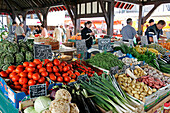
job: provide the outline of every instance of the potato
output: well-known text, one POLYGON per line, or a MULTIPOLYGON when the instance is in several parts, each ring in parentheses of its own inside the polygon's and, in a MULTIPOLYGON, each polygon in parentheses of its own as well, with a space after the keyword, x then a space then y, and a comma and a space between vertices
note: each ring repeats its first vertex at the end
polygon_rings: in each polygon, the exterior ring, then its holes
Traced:
POLYGON ((134 71, 134 75, 136 75, 138 73, 136 69, 134 71))
POLYGON ((135 87, 139 89, 141 87, 138 85, 135 87))
POLYGON ((144 85, 144 89, 147 90, 148 90, 148 86, 146 85, 144 85))
POLYGON ((144 83, 142 82, 139 84, 142 86, 144 86, 144 83))
POLYGON ((152 94, 152 90, 149 89, 148 92, 149 96, 150 95, 152 94))
POLYGON ((136 92, 139 94, 141 94, 141 91, 136 92))
POLYGON ((127 87, 127 83, 125 83, 121 84, 125 87, 127 87))
POLYGON ((145 96, 141 94, 140 97, 140 98, 144 98, 145 96))
POLYGON ((151 90, 154 92, 158 91, 154 88, 154 89, 151 90))
POLYGON ((118 78, 118 74, 115 74, 115 78, 117 79, 118 78))
POLYGON ((144 92, 143 92, 140 94, 146 96, 148 94, 144 92))
POLYGON ((134 97, 138 99, 139 99, 139 94, 134 94, 134 97))
POLYGON ((132 84, 136 84, 136 80, 134 79, 132 82, 132 84))
MULTIPOLYGON (((119 75, 119 77, 123 78, 125 76, 123 75, 119 75)), ((118 74, 117 73, 117 75, 118 75, 118 74)), ((116 76, 116 75, 115 74, 115 76, 116 76)))
POLYGON ((132 91, 133 94, 137 94, 137 91, 132 91))
POLYGON ((132 81, 132 79, 130 77, 128 80, 128 83, 131 83, 132 81))
POLYGON ((140 90, 140 92, 143 92, 143 87, 141 87, 140 90))

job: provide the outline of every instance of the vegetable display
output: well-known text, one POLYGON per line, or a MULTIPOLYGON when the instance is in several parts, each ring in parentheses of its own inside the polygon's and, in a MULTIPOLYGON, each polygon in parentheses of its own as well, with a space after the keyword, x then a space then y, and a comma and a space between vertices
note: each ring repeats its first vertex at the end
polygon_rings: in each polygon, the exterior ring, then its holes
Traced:
POLYGON ((167 49, 170 50, 170 42, 165 42, 167 43, 163 43, 159 44, 163 46, 162 47, 167 49))
POLYGON ((6 40, 4 40, 0 42, 0 54, 1 52, 0 61, 0 69, 4 70, 5 71, 6 71, 9 65, 18 65, 25 61, 32 61, 33 59, 33 42, 26 42, 20 41, 19 44, 9 42, 6 40))
MULTIPOLYGON (((134 112, 138 112, 137 109, 137 107, 134 107, 133 104, 131 104, 132 101, 131 100, 135 101, 133 99, 132 99, 123 92, 121 90, 116 83, 112 77, 113 76, 107 75, 109 76, 102 75, 102 77, 100 76, 95 76, 91 78, 90 78, 88 82, 86 81, 82 81, 81 84, 82 87, 87 90, 87 92, 91 94, 92 95, 96 95, 92 98, 95 103, 102 108, 107 111, 111 110, 114 113, 119 113, 134 112)), ((136 102, 137 101, 134 102, 139 104, 140 103, 136 102)), ((142 110, 139 111, 142 112, 142 110)))
POLYGON ((73 82, 77 80, 78 76, 80 76, 80 74, 78 71, 74 71, 71 64, 69 64, 66 62, 65 61, 61 62, 57 59, 55 59, 52 61, 51 61, 47 59, 41 62, 40 60, 36 59, 35 58, 33 62, 24 62, 23 65, 18 65, 17 67, 12 65, 8 67, 6 71, 2 71, 0 72, 0 76, 4 78, 8 78, 12 80, 13 81, 8 82, 8 85, 13 89, 18 91, 22 91, 26 93, 27 94, 29 94, 29 88, 28 86, 40 84, 46 83, 48 87, 48 77, 51 81, 56 82, 63 82, 64 84, 68 84, 69 82, 73 82))
POLYGON ((158 52, 164 55, 166 53, 167 49, 163 48, 161 45, 157 44, 153 43, 155 44, 152 44, 146 45, 146 47, 151 48, 153 48, 157 50, 158 51, 160 51, 158 52))
POLYGON ((122 74, 120 75, 116 74, 115 77, 117 80, 122 89, 132 96, 142 101, 144 101, 144 97, 148 96, 157 91, 155 88, 153 89, 149 87, 145 84, 143 83, 145 82, 140 82, 135 79, 131 79, 133 78, 127 76, 126 74, 122 74))
POLYGON ((141 47, 138 45, 135 47, 134 47, 138 53, 143 54, 148 50, 149 51, 156 54, 157 55, 160 53, 155 49, 153 48, 141 47))
POLYGON ((99 53, 89 59, 87 60, 86 61, 86 62, 96 66, 100 67, 104 69, 110 70, 111 66, 112 67, 118 66, 121 70, 122 68, 124 64, 124 63, 111 53, 99 53))
POLYGON ((130 65, 131 63, 135 65, 137 65, 141 63, 139 60, 138 62, 136 58, 130 58, 126 57, 122 59, 122 62, 126 64, 126 65, 130 65))

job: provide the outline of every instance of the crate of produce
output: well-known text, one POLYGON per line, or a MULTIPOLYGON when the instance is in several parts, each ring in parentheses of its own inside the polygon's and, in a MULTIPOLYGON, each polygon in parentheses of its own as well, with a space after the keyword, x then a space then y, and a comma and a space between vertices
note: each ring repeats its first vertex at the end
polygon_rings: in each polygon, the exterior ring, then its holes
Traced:
POLYGON ((56 42, 45 42, 45 45, 51 45, 52 50, 58 50, 59 48, 59 42, 58 41, 56 42))
POLYGON ((18 93, 14 91, 14 90, 10 88, 5 80, 6 79, 4 79, 0 77, 0 88, 2 92, 5 96, 6 98, 10 100, 11 104, 16 108, 19 108, 19 102, 26 97, 29 98, 29 95, 27 95, 23 92, 18 92, 18 93))

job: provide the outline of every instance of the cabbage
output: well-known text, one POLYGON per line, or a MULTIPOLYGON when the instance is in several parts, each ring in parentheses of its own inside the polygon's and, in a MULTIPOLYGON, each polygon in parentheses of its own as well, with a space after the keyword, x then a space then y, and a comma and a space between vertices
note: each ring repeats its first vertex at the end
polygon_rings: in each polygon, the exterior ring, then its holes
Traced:
POLYGON ((24 110, 24 113, 37 113, 34 108, 33 106, 29 107, 24 110))
POLYGON ((51 103, 51 99, 47 97, 43 96, 38 97, 35 101, 34 106, 35 110, 39 113, 41 113, 45 110, 48 109, 51 103))

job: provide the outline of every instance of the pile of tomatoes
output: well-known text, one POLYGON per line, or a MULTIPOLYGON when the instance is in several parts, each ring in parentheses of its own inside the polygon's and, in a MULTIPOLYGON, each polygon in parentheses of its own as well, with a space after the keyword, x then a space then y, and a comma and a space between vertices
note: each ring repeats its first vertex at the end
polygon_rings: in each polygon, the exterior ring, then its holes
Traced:
POLYGON ((29 94, 29 86, 34 85, 36 85, 46 83, 47 87, 49 84, 49 83, 47 80, 47 78, 51 78, 49 79, 55 82, 62 82, 65 84, 76 81, 79 75, 81 74, 77 71, 74 71, 71 64, 69 64, 66 62, 65 61, 61 62, 57 59, 55 59, 52 61, 46 59, 43 61, 38 60, 40 59, 34 59, 34 61, 32 62, 24 62, 23 65, 13 66, 14 65, 7 67, 9 68, 5 71, 1 71, 0 74, 0 76, 4 78, 8 78, 12 81, 7 84, 13 89, 18 91, 22 91, 26 93, 27 94, 29 94))

